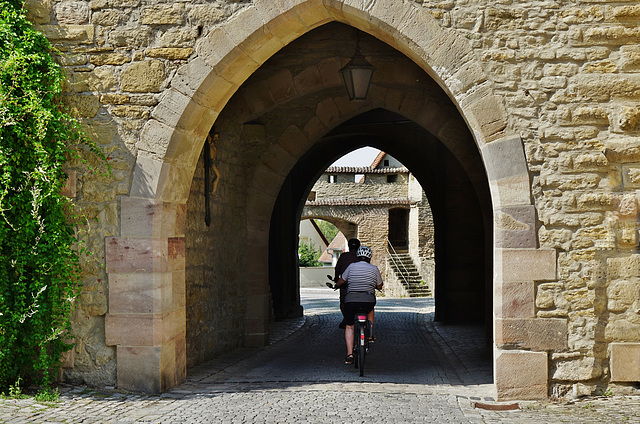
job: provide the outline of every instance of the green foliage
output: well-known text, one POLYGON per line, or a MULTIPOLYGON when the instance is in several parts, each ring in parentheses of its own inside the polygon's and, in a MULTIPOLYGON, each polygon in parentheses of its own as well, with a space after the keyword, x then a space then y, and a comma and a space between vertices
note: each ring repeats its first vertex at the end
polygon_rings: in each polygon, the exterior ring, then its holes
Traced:
MULTIPOLYGON (((62 165, 72 157, 78 157, 84 146, 91 146, 81 131, 79 123, 59 108, 64 73, 52 59, 50 43, 25 18, 22 1, 0 0, 0 392, 16 382, 46 386, 53 381, 62 353, 71 347, 63 340, 71 338, 69 320, 73 301, 78 293, 79 258, 78 245, 74 232, 66 217, 72 205, 61 193, 67 177, 62 165)), ((100 155, 94 145, 88 149, 100 155)))
POLYGON ((321 255, 321 251, 315 247, 314 243, 305 244, 307 243, 301 243, 298 250, 299 262, 299 266, 304 267, 316 267, 320 266, 318 259, 321 255))
POLYGON ((57 388, 53 389, 53 390, 49 388, 45 388, 38 392, 34 397, 37 402, 46 403, 58 403, 60 400, 60 394, 57 388))
POLYGON ((334 226, 334 225, 327 221, 321 220, 317 220, 316 223, 325 237, 329 242, 331 242, 339 232, 338 228, 334 226))
POLYGON ((0 398, 23 399, 28 398, 28 396, 24 394, 23 395, 22 388, 20 385, 23 379, 19 378, 18 379, 14 384, 13 384, 9 386, 9 394, 7 395, 6 396, 5 392, 0 393, 0 398))

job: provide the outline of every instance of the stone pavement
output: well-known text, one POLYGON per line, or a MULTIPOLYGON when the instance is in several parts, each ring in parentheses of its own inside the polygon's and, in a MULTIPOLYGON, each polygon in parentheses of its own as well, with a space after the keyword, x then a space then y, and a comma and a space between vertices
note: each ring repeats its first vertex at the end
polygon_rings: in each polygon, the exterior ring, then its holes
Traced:
POLYGON ((240 349, 188 371, 188 381, 163 395, 149 395, 83 387, 62 386, 61 403, 53 405, 40 404, 32 400, 0 400, 0 423, 292 423, 302 422, 335 423, 354 422, 433 423, 565 423, 640 422, 640 398, 613 396, 561 402, 519 402, 519 409, 511 411, 495 411, 473 407, 477 403, 494 406, 490 349, 485 346, 482 329, 477 327, 443 326, 432 322, 433 299, 402 299, 380 298, 377 306, 375 332, 378 339, 367 358, 365 376, 361 378, 354 367, 342 364, 345 353, 343 332, 336 327, 340 319, 336 294, 328 289, 303 289, 302 294, 307 317, 274 324, 271 345, 261 349, 240 349))

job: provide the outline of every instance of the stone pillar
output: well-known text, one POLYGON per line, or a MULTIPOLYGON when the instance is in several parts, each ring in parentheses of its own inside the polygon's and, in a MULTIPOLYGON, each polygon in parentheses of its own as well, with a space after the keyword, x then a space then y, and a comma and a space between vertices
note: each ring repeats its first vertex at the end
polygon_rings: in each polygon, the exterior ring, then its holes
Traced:
POLYGON ((109 312, 106 317, 106 345, 117 345, 117 386, 122 389, 158 393, 183 382, 186 376, 185 244, 184 231, 185 205, 132 197, 122 197, 121 204, 122 237, 111 237, 106 239, 106 262, 109 275, 109 312))
POLYGON ((548 350, 563 350, 567 348, 567 319, 547 318, 537 318, 535 308, 535 281, 552 281, 557 279, 557 262, 555 249, 537 249, 535 208, 531 203, 530 182, 521 140, 518 136, 494 141, 484 146, 483 153, 491 188, 494 211, 494 319, 495 363, 494 374, 498 400, 547 398, 549 377, 548 350))

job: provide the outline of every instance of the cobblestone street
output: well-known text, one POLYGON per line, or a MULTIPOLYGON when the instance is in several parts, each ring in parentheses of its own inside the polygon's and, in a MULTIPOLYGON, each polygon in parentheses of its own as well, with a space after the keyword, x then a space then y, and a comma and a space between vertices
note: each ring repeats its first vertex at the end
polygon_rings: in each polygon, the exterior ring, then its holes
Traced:
POLYGON ((0 400, 0 423, 281 423, 308 422, 331 423, 357 422, 510 423, 565 423, 640 422, 640 398, 612 396, 562 402, 519 402, 519 409, 511 411, 494 411, 475 407, 476 403, 494 405, 490 351, 485 345, 482 328, 443 326, 432 322, 433 299, 379 299, 376 314, 375 334, 378 339, 367 358, 365 376, 361 378, 354 367, 343 364, 345 352, 343 331, 338 329, 339 319, 337 294, 328 289, 302 289, 306 317, 274 324, 272 344, 262 349, 240 349, 210 362, 189 370, 187 382, 161 396, 126 393, 116 390, 97 390, 85 387, 61 387, 61 402, 54 405, 39 404, 33 400, 0 400))

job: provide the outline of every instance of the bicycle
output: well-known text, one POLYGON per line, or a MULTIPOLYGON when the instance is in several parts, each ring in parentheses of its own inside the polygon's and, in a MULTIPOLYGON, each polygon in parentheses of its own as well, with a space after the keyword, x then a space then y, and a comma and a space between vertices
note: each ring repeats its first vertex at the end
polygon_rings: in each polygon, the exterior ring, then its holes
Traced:
MULTIPOLYGON (((369 346, 371 338, 371 322, 367 317, 367 312, 363 311, 356 311, 354 318, 354 330, 353 349, 354 365, 356 369, 359 369, 360 376, 364 376, 365 361, 365 357, 369 352, 369 346)), ((334 290, 339 288, 334 284, 327 282, 326 285, 334 290)), ((336 282, 331 275, 326 275, 331 282, 336 282)))
POLYGON ((359 369, 359 373, 361 377, 364 376, 365 360, 366 355, 369 353, 369 340, 371 332, 371 323, 367 318, 367 313, 360 311, 355 313, 354 322, 354 339, 353 350, 354 364, 356 369, 359 369))

